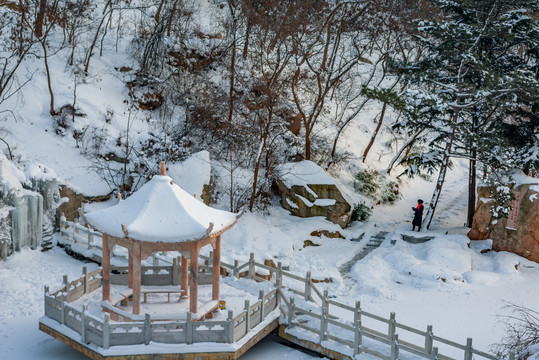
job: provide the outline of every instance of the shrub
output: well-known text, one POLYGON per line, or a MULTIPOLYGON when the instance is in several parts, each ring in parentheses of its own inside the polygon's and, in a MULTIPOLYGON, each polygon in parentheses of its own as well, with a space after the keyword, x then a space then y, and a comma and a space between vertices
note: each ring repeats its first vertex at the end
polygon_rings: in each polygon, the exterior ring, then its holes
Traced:
POLYGON ((355 177, 354 187, 356 191, 374 200, 378 203, 387 204, 394 204, 400 197, 397 183, 393 181, 384 182, 384 178, 383 175, 376 171, 365 170, 357 173, 355 177))
POLYGON ((355 204, 352 212, 351 221, 359 221, 364 222, 368 220, 372 214, 372 210, 368 206, 363 203, 358 203, 356 204, 355 204))

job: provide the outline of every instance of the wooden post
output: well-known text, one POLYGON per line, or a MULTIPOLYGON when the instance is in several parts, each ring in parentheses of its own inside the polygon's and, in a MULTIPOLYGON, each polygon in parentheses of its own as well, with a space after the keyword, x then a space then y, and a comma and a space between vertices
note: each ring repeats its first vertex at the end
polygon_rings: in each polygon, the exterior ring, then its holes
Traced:
POLYGON ((362 336, 361 325, 361 321, 358 321, 353 324, 355 324, 354 329, 355 336, 354 337, 354 355, 356 355, 360 353, 360 347, 362 344, 362 336))
POLYGON ((61 295, 60 312, 60 322, 61 324, 65 324, 65 309, 66 295, 65 293, 61 295))
POLYGON ((264 319, 264 292, 265 291, 261 290, 259 292, 259 297, 258 297, 261 302, 260 309, 260 321, 261 323, 264 319))
MULTIPOLYGON (((432 350, 430 359, 432 360, 436 360, 440 359, 438 357, 438 347, 434 347, 432 350)), ((511 359, 509 360, 514 360, 514 357, 513 359, 509 358, 511 359)))
POLYGON ((180 272, 181 270, 180 280, 181 288, 183 291, 181 295, 182 300, 183 299, 187 299, 189 294, 188 287, 188 265, 187 258, 185 258, 182 254, 181 259, 181 267, 180 272))
POLYGON ((282 286, 283 283, 282 280, 283 275, 282 262, 279 261, 277 267, 277 279, 278 279, 281 286, 282 286))
POLYGON ((361 321, 361 306, 360 301, 356 301, 355 305, 354 316, 354 323, 356 323, 359 321, 361 321))
POLYGON ((64 292, 67 293, 68 293, 68 283, 69 285, 68 277, 67 275, 63 275, 64 292))
POLYGON ((473 355, 472 350, 472 338, 467 338, 466 346, 465 349, 464 360, 472 360, 473 355))
POLYGON ((173 260, 172 278, 172 284, 173 286, 177 286, 180 284, 179 267, 179 257, 175 257, 173 260))
POLYGON ((433 350, 433 329, 432 325, 428 325, 425 337, 425 351, 427 354, 431 354, 433 350))
POLYGON ((220 264, 221 242, 221 237, 219 234, 215 240, 214 244, 212 244, 214 251, 213 250, 212 269, 212 300, 219 300, 220 292, 220 264))
POLYGON ((133 289, 133 253, 132 249, 128 249, 128 287, 132 289, 133 289))
POLYGON ((319 342, 320 344, 324 341, 326 337, 325 332, 326 334, 327 318, 327 313, 325 307, 322 306, 321 312, 320 325, 319 342))
POLYGON ((108 349, 110 346, 110 316, 107 312, 104 315, 104 321, 102 329, 103 335, 103 348, 108 349))
POLYGON ((238 270, 239 262, 236 258, 234 261, 233 275, 235 278, 239 278, 239 272, 238 270))
POLYGON ((296 325, 294 324, 295 318, 295 301, 293 297, 291 297, 289 302, 288 317, 288 328, 292 328, 296 325))
POLYGON ((194 243, 192 247, 191 245, 190 262, 190 312, 196 314, 198 311, 197 305, 198 293, 198 247, 194 243))
POLYGON ((108 239, 108 235, 103 232, 102 241, 102 268, 103 266, 102 275, 102 300, 106 300, 110 301, 110 275, 111 271, 110 264, 110 251, 108 239))
POLYGON ((85 265, 83 268, 84 281, 83 282, 84 294, 87 294, 88 292, 88 283, 89 279, 88 275, 87 268, 85 265))
POLYGON ((188 344, 192 344, 193 340, 193 332, 192 317, 192 313, 190 312, 188 312, 185 326, 186 326, 185 333, 186 331, 186 343, 188 344))
POLYGON ((228 324, 228 343, 233 343, 234 341, 234 328, 233 311, 229 309, 228 314, 227 320, 228 324))
POLYGON ((148 346, 151 340, 151 328, 150 315, 146 313, 145 315, 144 326, 144 344, 148 346))
POLYGON ((255 278, 255 260, 254 253, 250 253, 249 266, 249 276, 253 281, 255 278))
POLYGON ((391 341, 392 341, 394 335, 396 330, 396 326, 395 313, 393 312, 390 313, 390 318, 388 324, 388 340, 391 341))
POLYGON ((391 343, 391 360, 397 360, 399 357, 399 351, 398 334, 394 334, 393 339, 391 343))
POLYGON ((87 249, 91 249, 92 247, 93 237, 93 233, 91 229, 88 229, 88 231, 87 236, 88 234, 87 241, 87 249))
POLYGON ((141 245, 139 241, 133 241, 132 246, 133 257, 132 272, 133 276, 132 280, 133 290, 133 314, 140 314, 141 300, 141 279, 142 275, 141 270, 141 245))
POLYGON ((82 307, 81 316, 81 341, 84 345, 85 344, 87 343, 86 336, 86 313, 88 309, 88 307, 85 303, 82 307))
POLYGON ((158 267, 158 265, 159 263, 155 253, 153 255, 152 253, 153 262, 152 264, 154 268, 153 270, 153 274, 155 275, 159 273, 159 270, 154 267, 158 267))
POLYGON ((251 328, 251 324, 250 311, 250 304, 249 300, 245 300, 244 307, 244 308, 246 312, 246 320, 245 318, 246 324, 246 332, 249 332, 251 328))
POLYGON ((309 301, 311 298, 311 272, 309 271, 308 270, 306 274, 305 287, 305 291, 304 289, 305 295, 305 300, 309 301))

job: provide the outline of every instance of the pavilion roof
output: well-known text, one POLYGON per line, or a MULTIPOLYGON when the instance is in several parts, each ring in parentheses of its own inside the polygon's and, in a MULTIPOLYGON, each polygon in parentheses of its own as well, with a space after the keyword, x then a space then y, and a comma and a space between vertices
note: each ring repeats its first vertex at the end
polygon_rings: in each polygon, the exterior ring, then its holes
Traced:
POLYGON ((150 242, 183 242, 197 240, 221 231, 232 225, 237 221, 238 215, 233 213, 212 208, 197 199, 172 182, 170 177, 156 174, 152 179, 129 197, 115 205, 105 209, 93 211, 85 215, 87 222, 97 229, 109 235, 122 238, 126 235, 122 228, 123 223, 128 237, 138 240, 150 242), (214 223, 209 233, 210 223, 214 223))

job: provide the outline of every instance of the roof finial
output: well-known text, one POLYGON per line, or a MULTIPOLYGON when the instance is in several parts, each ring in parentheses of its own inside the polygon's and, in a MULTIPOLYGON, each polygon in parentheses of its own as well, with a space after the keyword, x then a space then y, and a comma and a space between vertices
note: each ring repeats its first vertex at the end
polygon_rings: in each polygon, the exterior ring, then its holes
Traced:
POLYGON ((160 175, 162 176, 166 176, 166 169, 165 162, 163 161, 161 161, 160 166, 160 175))

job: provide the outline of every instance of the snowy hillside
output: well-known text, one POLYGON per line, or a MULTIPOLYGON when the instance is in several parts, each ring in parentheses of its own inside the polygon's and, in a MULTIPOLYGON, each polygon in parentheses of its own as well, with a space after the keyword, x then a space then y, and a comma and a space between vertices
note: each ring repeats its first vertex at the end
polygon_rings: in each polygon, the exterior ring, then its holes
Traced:
MULTIPOLYGON (((258 261, 280 261, 292 272, 302 276, 309 270, 322 288, 347 305, 360 300, 364 310, 385 316, 394 311, 401 322, 422 329, 432 324, 437 335, 463 343, 468 336, 474 338, 474 347, 488 352, 506 336, 505 320, 512 304, 539 311, 539 264, 510 253, 491 251, 491 240, 472 242, 467 238, 470 144, 477 144, 477 162, 490 174, 517 166, 531 172, 538 161, 539 137, 534 130, 537 115, 528 95, 514 94, 516 104, 499 117, 525 122, 522 138, 503 150, 488 142, 514 130, 492 123, 483 125, 492 132, 469 139, 471 119, 489 109, 480 108, 462 115, 463 127, 451 133, 448 99, 423 94, 403 100, 408 90, 428 88, 387 69, 389 56, 396 62, 416 61, 424 51, 405 30, 386 25, 415 20, 414 9, 386 9, 389 16, 353 7, 320 7, 311 0, 288 10, 282 2, 268 2, 269 9, 252 9, 249 2, 199 0, 176 2, 142 0, 124 1, 49 1, 41 35, 29 24, 18 23, 25 13, 34 25, 39 17, 39 0, 22 10, 12 2, 0 1, 1 63, 14 77, 0 76, 0 246, 11 229, 7 219, 12 207, 8 194, 37 194, 37 181, 52 181, 86 197, 113 195, 107 202, 84 204, 84 212, 116 204, 116 192, 128 197, 158 172, 159 161, 166 161, 170 177, 189 194, 201 195, 210 188, 211 207, 233 212, 245 211, 237 225, 223 235, 222 256, 224 262, 247 261, 251 252, 258 261), (279 168, 307 158, 328 170, 320 174, 321 183, 335 183, 353 207, 361 204, 372 213, 366 221, 354 221, 345 229, 320 217, 297 218, 282 208, 272 189, 279 168), (439 193, 431 228, 412 233, 413 210, 420 198, 428 204, 439 193), (370 193, 358 190, 358 174, 373 174, 378 189, 370 193), (447 168, 441 193, 435 190, 439 168, 447 168), (442 151, 450 136, 455 138, 452 157, 442 151), (422 100, 437 103, 435 116, 425 110, 422 100), (340 17, 338 21, 323 21, 329 12, 340 17), (425 243, 411 243, 409 238, 428 238, 425 243), (339 233, 341 237, 329 238, 319 232, 339 233)), ((79 276, 83 265, 94 271, 98 265, 69 258, 58 246, 47 252, 25 248, 0 261, 0 359, 76 359, 82 355, 37 330, 37 321, 43 314, 43 286, 59 284, 63 275, 79 276)), ((268 349, 246 354, 245 359, 311 358, 304 354, 266 344, 268 349)), ((57 206, 66 201, 55 194, 44 220, 51 228, 57 206)), ((485 96, 481 89, 471 95, 482 101, 485 96)), ((433 16, 428 8, 417 15, 433 16)), ((521 175, 529 183, 538 179, 521 175)), ((529 359, 539 360, 539 351, 529 359)))

